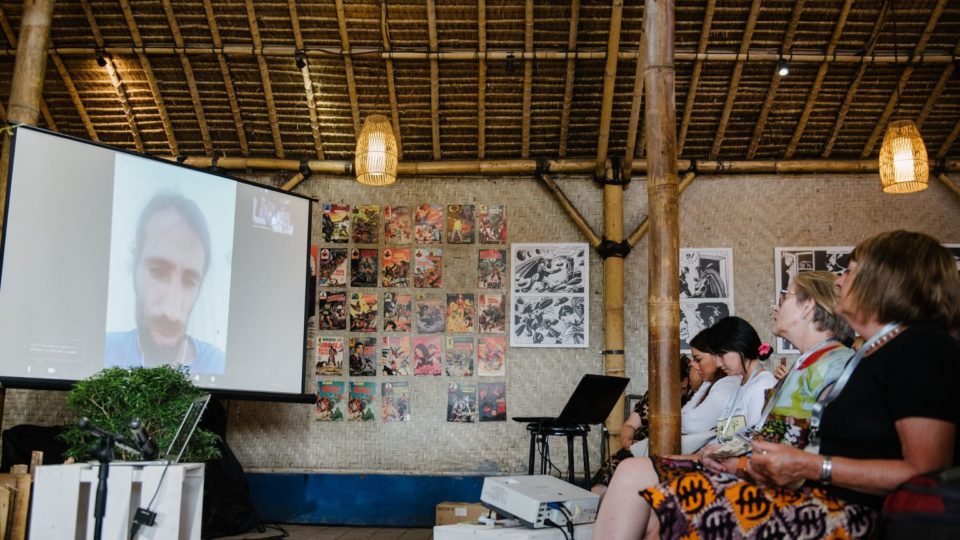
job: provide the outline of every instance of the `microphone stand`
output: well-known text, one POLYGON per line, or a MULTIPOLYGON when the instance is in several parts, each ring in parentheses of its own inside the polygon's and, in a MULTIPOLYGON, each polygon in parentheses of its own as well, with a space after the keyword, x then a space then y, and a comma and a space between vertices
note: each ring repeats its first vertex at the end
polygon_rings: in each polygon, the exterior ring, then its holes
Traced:
POLYGON ((139 455, 140 451, 130 446, 122 436, 104 430, 92 424, 87 417, 82 417, 77 424, 79 428, 92 434, 98 438, 100 444, 94 454, 99 461, 98 480, 94 510, 94 540, 101 540, 102 534, 103 519, 105 515, 107 495, 107 484, 110 464, 114 458, 114 447, 119 446, 124 449, 139 455))

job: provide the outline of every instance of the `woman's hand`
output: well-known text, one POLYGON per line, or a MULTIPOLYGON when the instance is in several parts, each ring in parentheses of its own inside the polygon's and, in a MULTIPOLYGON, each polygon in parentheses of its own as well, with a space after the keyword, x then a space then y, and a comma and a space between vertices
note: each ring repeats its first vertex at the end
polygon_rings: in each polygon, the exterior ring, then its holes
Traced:
POLYGON ((819 472, 821 457, 786 445, 754 440, 752 455, 748 463, 747 472, 759 483, 781 486, 793 485, 804 480, 817 477, 812 472, 819 472))
POLYGON ((777 380, 781 380, 786 376, 790 369, 790 367, 787 362, 787 357, 782 357, 774 373, 777 380))

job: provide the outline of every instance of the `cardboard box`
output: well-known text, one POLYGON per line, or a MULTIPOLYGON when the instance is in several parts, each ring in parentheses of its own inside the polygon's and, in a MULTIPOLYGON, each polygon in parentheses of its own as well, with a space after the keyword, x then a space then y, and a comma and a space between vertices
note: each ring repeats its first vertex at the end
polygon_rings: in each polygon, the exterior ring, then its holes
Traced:
POLYGON ((485 516, 491 511, 481 504, 477 503, 451 502, 440 502, 436 508, 436 525, 447 525, 461 523, 475 523, 480 516, 485 516))

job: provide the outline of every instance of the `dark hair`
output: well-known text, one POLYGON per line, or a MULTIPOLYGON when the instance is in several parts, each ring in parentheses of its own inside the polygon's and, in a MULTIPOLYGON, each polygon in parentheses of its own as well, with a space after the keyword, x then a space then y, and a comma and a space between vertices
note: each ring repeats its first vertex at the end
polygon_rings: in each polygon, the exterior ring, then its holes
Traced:
POLYGON ((170 209, 178 213, 192 230, 200 237, 204 250, 203 278, 205 276, 210 265, 211 253, 211 243, 209 229, 205 218, 202 212, 195 202, 179 194, 168 192, 159 192, 145 206, 140 215, 137 226, 135 241, 133 248, 134 266, 138 265, 142 255, 147 223, 153 216, 162 211, 170 209))
POLYGON ((755 329, 744 319, 734 316, 729 316, 720 320, 710 328, 712 333, 708 336, 707 350, 716 355, 722 355, 728 352, 736 352, 745 360, 755 360, 769 358, 769 353, 761 355, 759 350, 761 345, 761 341, 755 329))
POLYGON ((712 326, 701 331, 688 341, 691 348, 695 348, 701 351, 711 353, 709 354, 714 354, 710 349, 710 342, 709 337, 711 333, 712 326))
POLYGON ((680 380, 687 379, 689 378, 690 369, 690 359, 687 355, 683 354, 680 357, 680 380))

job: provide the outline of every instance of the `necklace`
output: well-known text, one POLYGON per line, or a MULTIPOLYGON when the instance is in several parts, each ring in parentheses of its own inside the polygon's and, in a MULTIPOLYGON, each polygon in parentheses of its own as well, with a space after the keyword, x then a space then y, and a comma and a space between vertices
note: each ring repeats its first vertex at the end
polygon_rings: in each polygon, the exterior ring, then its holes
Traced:
POLYGON ((899 324, 885 331, 881 331, 879 336, 874 340, 872 339, 862 347, 864 350, 862 357, 870 356, 883 346, 901 333, 906 327, 899 324))

